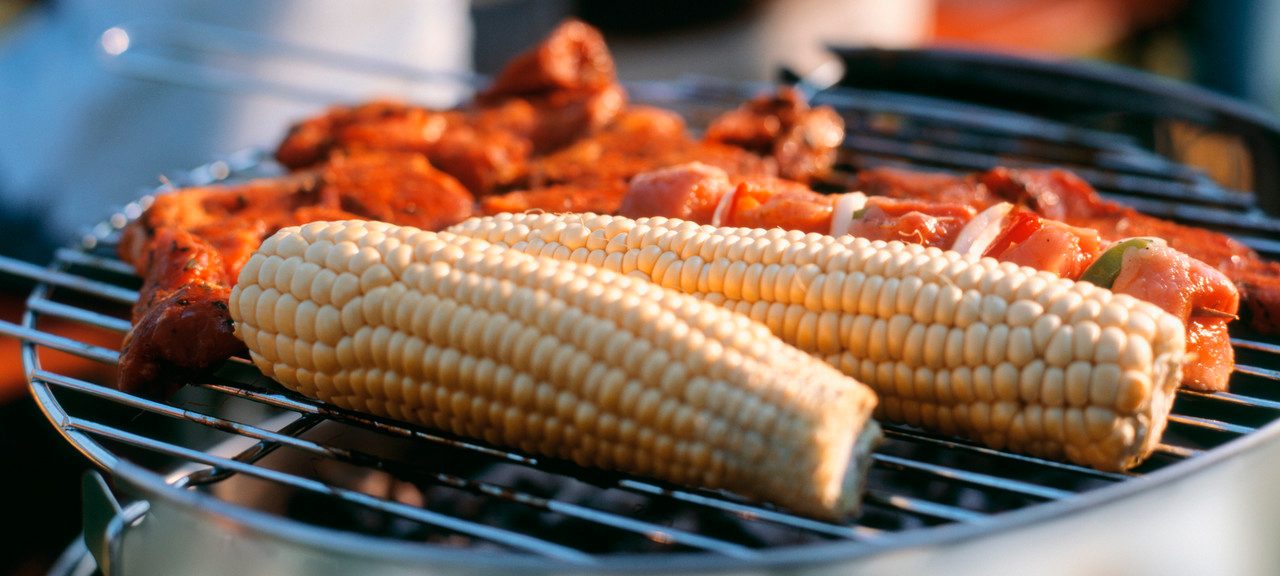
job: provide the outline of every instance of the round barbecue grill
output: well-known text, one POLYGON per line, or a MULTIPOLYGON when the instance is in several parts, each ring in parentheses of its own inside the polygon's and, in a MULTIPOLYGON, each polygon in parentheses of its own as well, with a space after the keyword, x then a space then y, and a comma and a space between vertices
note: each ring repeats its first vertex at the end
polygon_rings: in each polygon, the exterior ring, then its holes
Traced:
MULTIPOLYGON (((24 366, 37 402, 64 437, 108 475, 85 479, 85 542, 105 573, 470 573, 499 571, 693 573, 824 571, 879 573, 935 569, 951 573, 1144 571, 1184 572, 1201 562, 1218 572, 1280 570, 1257 556, 1268 536, 1237 528, 1262 514, 1265 525, 1280 521, 1277 505, 1240 496, 1247 486, 1264 485, 1280 476, 1258 462, 1280 450, 1280 340, 1233 332, 1238 362, 1229 394, 1179 391, 1170 425, 1155 456, 1128 474, 1111 473, 1004 452, 902 426, 885 425, 887 440, 875 454, 863 511, 848 525, 815 521, 717 492, 685 488, 499 449, 427 429, 345 411, 294 394, 267 380, 245 359, 235 359, 165 402, 120 393, 107 381, 92 381, 47 369, 47 354, 69 354, 114 366, 118 349, 58 335, 68 323, 102 333, 107 342, 125 333, 139 280, 114 254, 118 230, 146 206, 146 197, 120 211, 44 268, 0 258, 0 270, 37 280, 20 325, 0 323, 0 332, 21 338, 24 366), (1177 544, 1205 546, 1191 555, 1177 544)), ((1270 258, 1280 257, 1280 221, 1261 210, 1278 204, 1276 126, 1269 118, 1181 86, 1168 86, 1127 74, 936 52, 844 51, 845 80, 812 94, 813 102, 835 106, 849 126, 838 169, 825 185, 840 190, 858 169, 879 166, 965 171, 999 166, 1062 166, 1074 170, 1105 194, 1154 214, 1230 232, 1270 258), (1205 141, 1220 149, 1233 141, 1235 162, 1210 176, 1196 166, 1205 141), (966 89, 986 81, 986 92, 966 89)), ((634 97, 683 111, 693 124, 750 96, 758 87, 694 80, 629 87, 634 97)), ((169 179, 176 187, 235 181, 278 171, 261 153, 248 152, 169 179)))

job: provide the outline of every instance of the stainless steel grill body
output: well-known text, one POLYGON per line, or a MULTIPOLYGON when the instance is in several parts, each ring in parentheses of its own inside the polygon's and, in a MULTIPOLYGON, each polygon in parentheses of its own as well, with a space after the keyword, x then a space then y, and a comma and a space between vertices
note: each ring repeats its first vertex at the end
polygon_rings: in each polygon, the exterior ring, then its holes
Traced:
MULTIPOLYGON (((1280 481, 1280 456, 1280 344, 1243 332, 1234 339, 1239 361, 1230 393, 1181 392, 1160 452, 1131 474, 1114 474, 1012 454, 890 425, 887 443, 876 454, 864 511, 850 526, 808 520, 713 492, 680 488, 513 453, 427 430, 335 409, 286 392, 238 358, 166 403, 143 399, 43 367, 41 350, 72 354, 111 365, 118 351, 60 336, 52 322, 70 322, 117 335, 128 330, 127 309, 137 295, 131 269, 113 257, 117 230, 145 206, 146 198, 110 219, 45 269, 0 259, 0 270, 38 280, 21 325, 0 323, 0 331, 23 339, 23 360, 36 400, 67 439, 107 472, 129 505, 118 509, 99 483, 86 483, 86 500, 106 516, 85 526, 90 547, 115 573, 255 573, 470 574, 525 569, 537 572, 768 573, 798 570, 839 573, 1184 573, 1280 572, 1280 561, 1257 556, 1280 531, 1280 503, 1254 496, 1280 481)), ((1274 237, 1280 223, 1255 208, 1253 193, 1227 190, 1197 171, 1154 154, 1131 137, 983 107, 851 88, 831 88, 813 97, 842 111, 850 129, 831 189, 839 189, 855 170, 880 164, 966 171, 998 165, 1059 165, 1075 169, 1105 192, 1151 212, 1229 229, 1272 258, 1280 254, 1274 237)), ((751 93, 750 87, 689 83, 631 87, 634 95, 681 109, 694 123, 751 93)), ((273 171, 258 154, 248 153, 170 178, 178 186, 241 179, 273 171)))

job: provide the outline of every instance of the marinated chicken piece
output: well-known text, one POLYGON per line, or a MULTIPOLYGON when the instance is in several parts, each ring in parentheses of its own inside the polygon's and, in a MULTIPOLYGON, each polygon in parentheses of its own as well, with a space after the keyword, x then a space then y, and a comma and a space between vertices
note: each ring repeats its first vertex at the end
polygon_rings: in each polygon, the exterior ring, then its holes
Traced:
POLYGON ((600 132, 552 154, 533 160, 529 166, 528 188, 501 195, 481 199, 482 212, 488 214, 539 209, 553 211, 588 211, 600 213, 614 213, 618 211, 632 177, 643 172, 674 165, 696 162, 715 167, 735 176, 768 176, 774 173, 773 163, 737 147, 694 140, 688 136, 682 120, 670 111, 645 107, 632 107, 623 112, 615 122, 600 132))
POLYGON ((540 45, 512 62, 489 89, 478 96, 473 104, 460 110, 437 111, 395 102, 374 102, 351 107, 339 107, 295 125, 275 152, 278 162, 293 170, 324 162, 336 151, 372 150, 410 152, 425 155, 433 165, 456 178, 477 196, 522 185, 530 156, 547 153, 608 125, 625 106, 626 94, 616 82, 612 60, 598 32, 583 23, 572 21, 561 25, 540 45))
POLYGON ((157 267, 163 264, 156 259, 155 238, 160 230, 170 228, 196 233, 207 246, 219 252, 227 278, 234 278, 247 255, 244 246, 251 252, 268 228, 280 226, 297 207, 322 203, 315 173, 306 173, 279 179, 267 179, 252 181, 232 188, 220 187, 191 188, 158 195, 150 206, 139 218, 124 229, 118 250, 121 259, 134 265, 139 275, 146 279, 145 289, 157 267))
POLYGON ((945 248, 951 246, 957 234, 974 217, 974 210, 960 204, 928 203, 907 200, 884 198, 868 198, 863 213, 850 224, 848 234, 875 240, 900 241, 945 248))
MULTIPOLYGON (((430 230, 442 229, 473 215, 474 198, 457 180, 434 168, 422 156, 397 154, 365 154, 336 157, 321 168, 320 177, 323 194, 336 197, 337 208, 365 219, 378 220, 430 230)), ((316 208, 331 208, 335 206, 324 204, 316 208)), ((286 225, 298 224, 296 214, 294 221, 286 225)))
POLYGON ((893 196, 963 202, 980 209, 1004 201, 1023 205, 1048 218, 1060 220, 1073 226, 1097 230, 1104 240, 1117 240, 1128 237, 1147 236, 1165 239, 1171 247, 1220 271, 1235 284, 1243 304, 1241 312, 1252 328, 1264 333, 1280 333, 1280 263, 1265 260, 1253 250, 1221 233, 1176 223, 1143 214, 1131 208, 1104 199, 1085 181, 1066 170, 1021 170, 998 168, 986 172, 963 176, 884 169, 867 170, 859 173, 858 186, 865 192, 893 196))
POLYGON ((559 25, 542 43, 512 60, 499 74, 488 89, 477 96, 479 103, 493 102, 512 97, 522 97, 560 91, 594 91, 603 90, 616 83, 615 66, 603 37, 595 28, 576 20, 567 20, 559 25))
POLYGON ((810 108, 801 93, 793 88, 781 88, 776 94, 757 97, 737 109, 724 114, 715 120, 706 131, 706 140, 740 147, 776 160, 780 177, 800 182, 807 182, 828 172, 834 164, 837 150, 844 137, 844 124, 842 119, 832 108, 825 106, 810 108))
POLYGON ((335 108, 323 116, 308 120, 294 127, 277 150, 277 159, 286 166, 295 169, 315 165, 327 160, 334 150, 410 152, 425 155, 438 167, 453 175, 471 190, 483 191, 518 180, 523 174, 525 160, 531 152, 531 142, 520 134, 531 130, 537 114, 527 102, 516 102, 476 114, 474 118, 459 112, 437 112, 392 102, 374 102, 350 108, 335 108))
POLYGON ((161 397, 177 389, 186 378, 224 361, 243 347, 230 331, 225 302, 242 266, 265 237, 284 227, 320 220, 375 219, 427 229, 441 229, 470 217, 475 200, 454 178, 432 168, 423 156, 403 153, 370 153, 337 156, 320 168, 275 179, 264 179, 232 186, 193 188, 161 195, 126 231, 119 247, 121 258, 134 264, 145 281, 133 313, 134 327, 125 340, 118 375, 118 386, 127 392, 161 397))
POLYGON ((1223 277, 1217 270, 1170 247, 1150 246, 1144 249, 1126 251, 1120 272, 1111 287, 1113 291, 1157 303, 1165 310, 1182 320, 1187 327, 1187 352, 1195 355, 1195 361, 1184 363, 1183 380, 1189 387, 1212 390, 1225 390, 1234 365, 1234 354, 1228 335, 1228 318, 1199 315, 1198 310, 1215 310, 1227 314, 1235 314, 1239 305, 1239 295, 1229 282, 1217 281, 1223 277))
POLYGON ((816 193, 803 184, 771 177, 746 177, 736 179, 736 184, 731 201, 723 212, 719 224, 724 226, 766 228, 775 227, 781 222, 784 228, 809 232, 828 233, 831 221, 833 197, 816 193))
POLYGON ((226 359, 243 349, 243 344, 235 337, 226 303, 232 283, 221 257, 213 247, 190 232, 175 227, 165 227, 157 230, 151 242, 152 249, 145 255, 149 265, 139 299, 133 309, 134 327, 124 340, 119 366, 118 386, 122 391, 150 395, 167 395, 177 389, 194 372, 226 359))
POLYGON ((711 223, 722 197, 735 187, 723 169, 698 162, 693 162, 641 173, 632 178, 618 210, 618 214, 631 218, 641 218, 651 216, 663 216, 702 223, 711 223))
POLYGON ((996 195, 972 180, 946 173, 915 171, 890 168, 876 168, 858 172, 853 188, 872 196, 877 196, 965 204, 981 210, 1006 200, 996 195))
POLYGON ((1096 230, 1074 227, 1061 222, 1046 219, 1026 209, 1015 207, 1003 230, 982 254, 1004 262, 1009 262, 1055 273, 1060 276, 1078 279, 1102 252, 1103 244, 1096 230))

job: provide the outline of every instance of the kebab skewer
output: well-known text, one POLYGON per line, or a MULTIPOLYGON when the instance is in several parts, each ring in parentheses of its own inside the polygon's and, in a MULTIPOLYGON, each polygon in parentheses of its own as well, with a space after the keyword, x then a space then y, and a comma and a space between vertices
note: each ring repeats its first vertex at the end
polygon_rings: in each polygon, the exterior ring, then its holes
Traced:
POLYGON ((820 194, 801 184, 771 178, 735 179, 710 166, 688 164, 642 174, 633 179, 619 213, 632 218, 658 216, 674 217, 717 226, 790 229, 838 236, 848 234, 873 240, 895 240, 952 250, 1055 273, 1066 278, 1085 281, 1153 303, 1182 320, 1186 327, 1188 358, 1183 367, 1183 386, 1201 390, 1225 390, 1235 360, 1226 327, 1238 311, 1239 295, 1231 281, 1220 271, 1173 248, 1157 237, 1137 237, 1108 242, 1095 230, 1048 219, 1010 203, 996 203, 980 211, 965 203, 866 196, 859 192, 843 194, 820 194))

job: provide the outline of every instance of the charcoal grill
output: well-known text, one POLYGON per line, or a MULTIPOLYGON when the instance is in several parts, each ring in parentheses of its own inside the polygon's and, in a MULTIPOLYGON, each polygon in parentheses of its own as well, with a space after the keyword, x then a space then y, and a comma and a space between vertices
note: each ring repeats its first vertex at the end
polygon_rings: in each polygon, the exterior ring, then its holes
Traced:
MULTIPOLYGON (((1168 430, 1154 457, 1133 471, 1117 474, 1008 453, 902 426, 886 425, 887 442, 876 452, 863 512, 849 524, 818 522, 717 492, 684 488, 500 449, 426 429, 337 409, 296 395, 266 380, 244 359, 238 357, 163 403, 118 392, 109 381, 90 381, 47 369, 47 354, 69 354, 113 366, 118 350, 60 335, 54 323, 80 325, 114 338, 125 332, 139 280, 113 254, 120 229, 150 202, 147 196, 119 211, 44 268, 0 258, 0 271, 36 280, 20 324, 0 323, 0 332, 22 340, 22 359, 33 394, 55 428, 108 476, 85 479, 85 542, 105 573, 474 573, 507 571, 644 573, 893 572, 939 570, 951 573, 1144 573, 1213 569, 1217 573, 1280 570, 1264 544, 1275 536, 1280 507, 1250 494, 1280 479, 1280 471, 1264 463, 1280 455, 1280 341, 1236 328, 1232 339, 1238 359, 1230 393, 1179 392, 1168 430), (1268 532, 1232 529, 1252 525, 1271 526, 1268 532)), ((839 109, 849 127, 837 170, 824 186, 842 190, 858 169, 882 165, 966 172, 996 166, 1064 166, 1075 170, 1106 194, 1145 211, 1231 232, 1270 258, 1280 257, 1280 221, 1260 209, 1280 200, 1272 173, 1279 164, 1269 144, 1280 132, 1271 119, 1189 88, 1165 86, 1132 74, 1000 61, 945 52, 842 51, 848 73, 840 84, 813 91, 812 99, 839 109), (1074 105, 1032 107, 1015 95, 1026 86, 1006 83, 977 95, 956 90, 958 79, 991 78, 995 70, 1015 79, 1020 69, 1091 82, 1065 95, 1074 105), (1203 142, 1244 150, 1227 169, 1203 161, 1203 142), (941 84, 911 84, 928 69, 941 84), (1154 93, 1165 105, 1140 100, 1154 93)), ((761 88, 701 79, 629 86, 634 97, 680 110, 696 125, 761 88)), ((263 153, 250 151, 168 179, 176 186, 230 182, 278 171, 263 153)))

